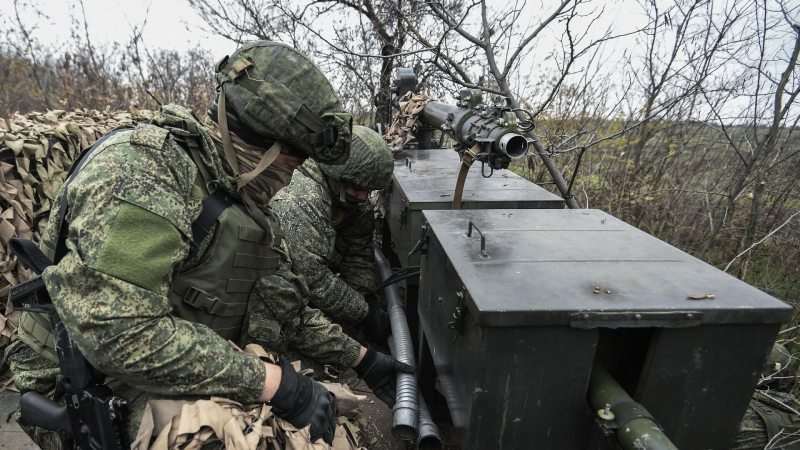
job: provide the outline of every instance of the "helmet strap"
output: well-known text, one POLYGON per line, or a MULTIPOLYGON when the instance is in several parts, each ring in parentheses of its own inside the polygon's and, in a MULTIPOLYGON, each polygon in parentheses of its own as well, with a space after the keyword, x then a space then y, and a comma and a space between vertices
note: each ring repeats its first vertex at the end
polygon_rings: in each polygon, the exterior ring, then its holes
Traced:
POLYGON ((281 145, 276 141, 272 146, 262 157, 254 170, 242 175, 239 171, 239 166, 227 124, 226 103, 224 88, 221 88, 218 107, 219 113, 218 121, 225 157, 232 171, 237 184, 237 189, 242 196, 245 206, 253 219, 269 234, 269 248, 288 260, 288 255, 279 248, 274 247, 274 233, 270 222, 266 215, 254 203, 247 191, 243 189, 246 184, 253 179, 274 162, 280 152, 281 145))
POLYGON ((259 175, 275 161, 281 151, 281 145, 279 141, 275 141, 271 147, 264 153, 256 166, 252 171, 242 174, 239 171, 239 166, 235 150, 234 149, 227 124, 226 103, 224 88, 220 91, 218 122, 224 151, 226 159, 233 172, 237 185, 237 190, 242 191, 247 184, 259 175))
MULTIPOLYGON (((218 102, 218 125, 219 125, 223 149, 228 164, 233 172, 233 175, 236 180, 238 185, 241 177, 239 171, 239 166, 230 136, 227 122, 226 99, 224 87, 221 86, 219 99, 218 102)), ((237 186, 240 191, 242 186, 237 186)))

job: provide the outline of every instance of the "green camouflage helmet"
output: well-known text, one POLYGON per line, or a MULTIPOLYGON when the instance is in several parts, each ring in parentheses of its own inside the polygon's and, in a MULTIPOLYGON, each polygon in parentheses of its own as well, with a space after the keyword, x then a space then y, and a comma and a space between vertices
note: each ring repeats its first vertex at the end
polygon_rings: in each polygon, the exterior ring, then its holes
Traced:
MULTIPOLYGON (((244 124, 259 135, 278 140, 320 162, 328 164, 343 164, 349 156, 352 125, 352 116, 344 112, 331 84, 318 68, 303 54, 284 44, 267 41, 255 41, 245 45, 228 57, 223 58, 216 66, 216 79, 227 99, 227 104, 244 124)), ((212 108, 212 112, 216 113, 216 103, 212 108)))
POLYGON ((333 166, 326 164, 319 164, 320 168, 326 176, 347 185, 356 186, 368 190, 379 190, 385 188, 391 180, 394 165, 394 161, 391 151, 381 135, 367 127, 357 125, 353 127, 353 135, 351 157, 345 164, 333 166))

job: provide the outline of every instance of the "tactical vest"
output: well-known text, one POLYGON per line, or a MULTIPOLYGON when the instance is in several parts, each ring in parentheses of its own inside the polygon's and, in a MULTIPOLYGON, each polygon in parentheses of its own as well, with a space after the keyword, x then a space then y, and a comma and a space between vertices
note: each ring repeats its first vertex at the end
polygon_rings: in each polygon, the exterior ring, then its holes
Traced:
MULTIPOLYGON (((252 219, 244 206, 235 202, 222 192, 215 192, 209 195, 204 189, 203 211, 192 225, 193 239, 193 248, 197 248, 211 230, 213 235, 198 263, 175 275, 168 295, 172 308, 171 315, 209 327, 226 340, 238 340, 243 330, 249 297, 258 279, 275 273, 282 257, 270 248, 270 235, 252 219)), ((39 354, 56 363, 58 359, 48 317, 42 313, 22 313, 19 325, 19 338, 39 354)), ((199 147, 195 138, 199 134, 175 135, 175 140, 187 150, 198 169, 198 181, 202 181, 202 187, 209 186, 213 181, 198 155, 199 147)), ((279 249, 283 236, 277 221, 270 217, 274 235, 274 247, 279 249)), ((55 251, 44 246, 43 250, 51 260, 55 259, 55 251)), ((98 141, 93 148, 84 153, 85 157, 102 142, 98 141)))
POLYGON ((751 409, 759 415, 764 422, 768 436, 768 442, 775 444, 772 448, 787 450, 800 450, 800 441, 796 433, 800 432, 800 416, 786 411, 781 408, 777 408, 757 400, 751 400, 749 405, 751 409), (779 433, 787 438, 783 440, 773 440, 779 433))

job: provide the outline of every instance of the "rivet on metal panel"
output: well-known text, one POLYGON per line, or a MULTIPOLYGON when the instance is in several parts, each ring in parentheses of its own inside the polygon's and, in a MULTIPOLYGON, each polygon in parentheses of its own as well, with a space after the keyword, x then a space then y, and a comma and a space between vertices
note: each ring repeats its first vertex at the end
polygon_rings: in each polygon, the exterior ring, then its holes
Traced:
POLYGON ((605 291, 606 294, 611 294, 612 292, 611 290, 607 289, 605 291))
POLYGON ((600 292, 599 287, 596 287, 593 291, 594 294, 599 294, 600 292))
POLYGON ((635 314, 634 319, 639 320, 643 319, 642 318, 642 315, 640 314, 635 314))
POLYGON ((693 319, 694 317, 694 315, 690 313, 688 313, 687 315, 686 313, 686 318, 689 319, 693 319))

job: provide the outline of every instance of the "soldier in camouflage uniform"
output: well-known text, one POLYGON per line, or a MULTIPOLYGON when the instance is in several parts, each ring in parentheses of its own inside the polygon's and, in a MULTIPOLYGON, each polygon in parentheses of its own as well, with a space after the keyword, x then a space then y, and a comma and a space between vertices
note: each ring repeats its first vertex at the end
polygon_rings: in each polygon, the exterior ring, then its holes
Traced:
POLYGON ((390 333, 389 319, 385 311, 370 293, 376 284, 373 247, 374 215, 372 203, 366 201, 369 191, 383 189, 390 183, 393 169, 393 157, 387 145, 378 133, 363 126, 354 126, 350 160, 340 166, 307 161, 299 168, 290 185, 276 196, 272 204, 273 210, 280 220, 292 248, 293 265, 295 272, 304 277, 311 294, 311 303, 339 323, 362 325, 374 340, 384 340, 390 333))
MULTIPOLYGON (((93 148, 85 157, 70 184, 62 187, 56 205, 65 194, 68 208, 63 229, 56 209, 51 215, 42 240, 42 251, 58 264, 48 267, 42 275, 62 321, 89 363, 113 379, 109 386, 130 403, 129 436, 135 437, 146 401, 159 395, 191 399, 218 395, 243 403, 270 401, 275 412, 297 427, 311 425, 311 437, 332 441, 335 418, 332 395, 310 378, 298 375, 284 357, 277 366, 235 350, 225 339, 245 345, 254 341, 277 353, 292 350, 340 368, 353 367, 382 400, 393 404, 395 371, 413 372, 413 368, 358 344, 315 310, 307 307, 308 291, 301 278, 292 273, 288 247, 267 205, 271 197, 291 180, 293 169, 308 156, 329 164, 345 163, 350 148, 351 118, 342 109, 327 79, 305 56, 282 44, 260 41, 243 46, 216 66, 221 93, 203 124, 187 109, 173 105, 164 106, 149 124, 115 134, 93 148)), ((21 321, 19 339, 5 351, 20 391, 35 391, 59 399, 58 364, 47 322, 36 314, 26 314, 21 321)), ((23 427, 42 448, 60 448, 54 433, 23 427)))
POLYGON ((796 380, 794 372, 797 366, 793 361, 793 357, 786 348, 779 344, 775 344, 761 372, 762 379, 750 402, 749 406, 741 423, 739 431, 731 446, 731 450, 756 450, 771 449, 800 450, 800 417, 797 413, 800 409, 800 402, 791 392, 795 385, 796 380))

